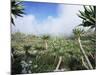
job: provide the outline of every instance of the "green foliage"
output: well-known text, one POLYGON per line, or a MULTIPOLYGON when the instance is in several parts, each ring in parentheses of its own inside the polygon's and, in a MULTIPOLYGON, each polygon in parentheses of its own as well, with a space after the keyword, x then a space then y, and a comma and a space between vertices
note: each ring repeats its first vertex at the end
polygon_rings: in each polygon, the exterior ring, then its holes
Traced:
MULTIPOLYGON (((22 14, 26 14, 22 11, 24 10, 22 4, 21 6, 21 1, 17 0, 11 0, 11 14, 12 15, 16 18, 17 16, 22 17, 23 17, 22 14)), ((15 25, 14 20, 14 19, 11 15, 11 21, 12 24, 15 25)))
POLYGON ((48 35, 44 35, 43 34, 42 39, 47 40, 51 37, 48 35))
POLYGON ((31 45, 24 45, 24 50, 29 50, 31 47, 31 45))
POLYGON ((84 11, 79 11, 80 14, 77 15, 82 19, 83 19, 83 20, 82 24, 79 24, 85 27, 97 28, 96 27, 96 6, 84 6, 84 11))
POLYGON ((45 50, 45 48, 41 45, 35 45, 34 48, 36 50, 45 50))
MULTIPOLYGON (((12 41, 11 45, 15 52, 14 53, 14 59, 15 59, 13 63, 12 62, 12 67, 14 67, 16 68, 13 68, 13 72, 18 73, 16 74, 21 73, 22 73, 23 67, 21 65, 21 61, 25 61, 28 65, 29 61, 32 61, 32 64, 29 70, 31 70, 32 73, 49 72, 53 72, 55 69, 59 60, 59 56, 63 56, 61 64, 59 70, 60 68, 59 72, 60 71, 62 70, 60 69, 65 69, 65 71, 74 70, 83 70, 87 69, 83 66, 81 57, 82 55, 80 51, 79 45, 77 41, 76 41, 74 36, 73 38, 75 39, 69 39, 71 38, 66 39, 65 37, 63 38, 64 37, 60 38, 58 37, 54 38, 56 37, 50 38, 48 40, 48 49, 46 50, 45 51, 44 42, 41 36, 34 36, 33 38, 33 35, 26 35, 19 32, 20 33, 13 33, 12 36, 12 41), (27 55, 26 53, 25 55, 25 51, 28 51, 27 55), (15 67, 16 65, 19 67, 15 67), (19 70, 16 70, 17 69, 19 70)), ((95 41, 95 35, 93 34, 89 35, 86 35, 84 36, 82 40, 82 44, 85 50, 86 50, 86 54, 87 54, 94 68, 95 68, 95 42, 94 42, 90 39, 94 39, 95 41), (88 37, 86 38, 84 38, 84 37, 88 37)))
POLYGON ((79 28, 75 28, 74 30, 73 28, 73 33, 78 37, 82 36, 83 33, 84 35, 85 31, 83 29, 79 28))

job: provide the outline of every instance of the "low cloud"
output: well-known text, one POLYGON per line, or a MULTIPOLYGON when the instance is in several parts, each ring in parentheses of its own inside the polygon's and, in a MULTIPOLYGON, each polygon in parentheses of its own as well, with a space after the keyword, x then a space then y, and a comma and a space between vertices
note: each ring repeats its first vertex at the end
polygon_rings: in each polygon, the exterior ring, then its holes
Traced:
POLYGON ((81 23, 83 21, 75 14, 80 13, 77 11, 82 10, 83 10, 83 7, 78 5, 59 5, 59 7, 58 14, 59 14, 57 18, 56 16, 56 18, 52 16, 48 16, 43 22, 39 23, 38 20, 39 19, 36 19, 35 15, 25 15, 22 17, 17 17, 19 18, 15 19, 15 23, 16 25, 14 28, 12 25, 12 29, 13 33, 15 31, 19 31, 25 33, 29 33, 37 35, 45 34, 56 35, 63 35, 70 36, 72 33, 73 28, 81 23))

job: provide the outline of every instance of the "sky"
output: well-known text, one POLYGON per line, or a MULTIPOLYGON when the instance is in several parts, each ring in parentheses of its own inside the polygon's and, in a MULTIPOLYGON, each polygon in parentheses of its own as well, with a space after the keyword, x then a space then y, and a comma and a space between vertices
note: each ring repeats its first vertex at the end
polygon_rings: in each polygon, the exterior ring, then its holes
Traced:
POLYGON ((81 24, 82 20, 76 15, 79 13, 79 10, 83 10, 83 6, 81 5, 75 5, 63 4, 51 3, 31 2, 22 2, 22 4, 24 7, 25 16, 24 14, 23 17, 16 17, 18 18, 14 19, 15 23, 15 26, 12 25, 12 32, 17 32, 17 31, 28 34, 41 35, 47 34, 56 36, 60 35, 60 36, 64 35, 68 36, 72 35, 72 31, 77 25, 81 24))

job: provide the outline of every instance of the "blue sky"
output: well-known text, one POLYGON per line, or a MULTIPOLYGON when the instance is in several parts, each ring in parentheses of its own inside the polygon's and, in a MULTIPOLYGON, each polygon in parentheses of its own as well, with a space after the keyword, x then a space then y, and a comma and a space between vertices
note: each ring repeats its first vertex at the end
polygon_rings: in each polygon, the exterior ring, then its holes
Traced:
POLYGON ((72 34, 72 30, 83 21, 76 15, 79 13, 79 10, 83 10, 83 6, 81 5, 73 5, 63 4, 51 3, 35 2, 27 2, 29 1, 21 3, 23 4, 25 10, 23 11, 27 14, 23 15, 23 17, 18 17, 13 21, 15 21, 15 25, 17 26, 13 26, 12 24, 12 32, 20 31, 20 32, 28 34, 40 35, 44 34, 42 35, 46 34, 53 35, 58 35, 62 36, 63 35, 70 36, 72 34))
POLYGON ((23 2, 22 4, 24 7, 24 13, 25 11, 26 15, 31 14, 29 15, 34 15, 37 17, 35 18, 39 20, 37 21, 43 21, 44 20, 49 16, 57 17, 58 15, 58 8, 59 4, 51 3, 53 4, 49 3, 45 3, 35 2, 23 2))

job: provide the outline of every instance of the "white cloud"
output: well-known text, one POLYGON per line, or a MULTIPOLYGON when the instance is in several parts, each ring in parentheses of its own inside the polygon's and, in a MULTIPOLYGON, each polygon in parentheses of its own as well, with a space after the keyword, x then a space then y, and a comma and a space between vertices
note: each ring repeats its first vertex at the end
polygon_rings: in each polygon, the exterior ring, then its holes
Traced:
POLYGON ((21 32, 25 33, 40 34, 49 34, 56 35, 60 35, 60 34, 69 36, 72 32, 72 29, 76 26, 81 23, 81 19, 76 15, 78 12, 78 10, 83 10, 82 6, 76 5, 60 5, 59 8, 59 16, 56 18, 52 16, 48 16, 47 19, 40 23, 38 21, 35 17, 35 15, 24 15, 23 18, 19 17, 15 20, 15 22, 16 26, 11 28, 14 30, 16 29, 19 30, 21 32))
POLYGON ((19 31, 22 32, 26 33, 30 33, 33 32, 33 25, 34 27, 33 23, 33 21, 35 25, 36 20, 35 22, 35 17, 32 15, 27 15, 25 16, 16 18, 15 21, 15 25, 17 26, 13 27, 14 30, 14 28, 19 31))

